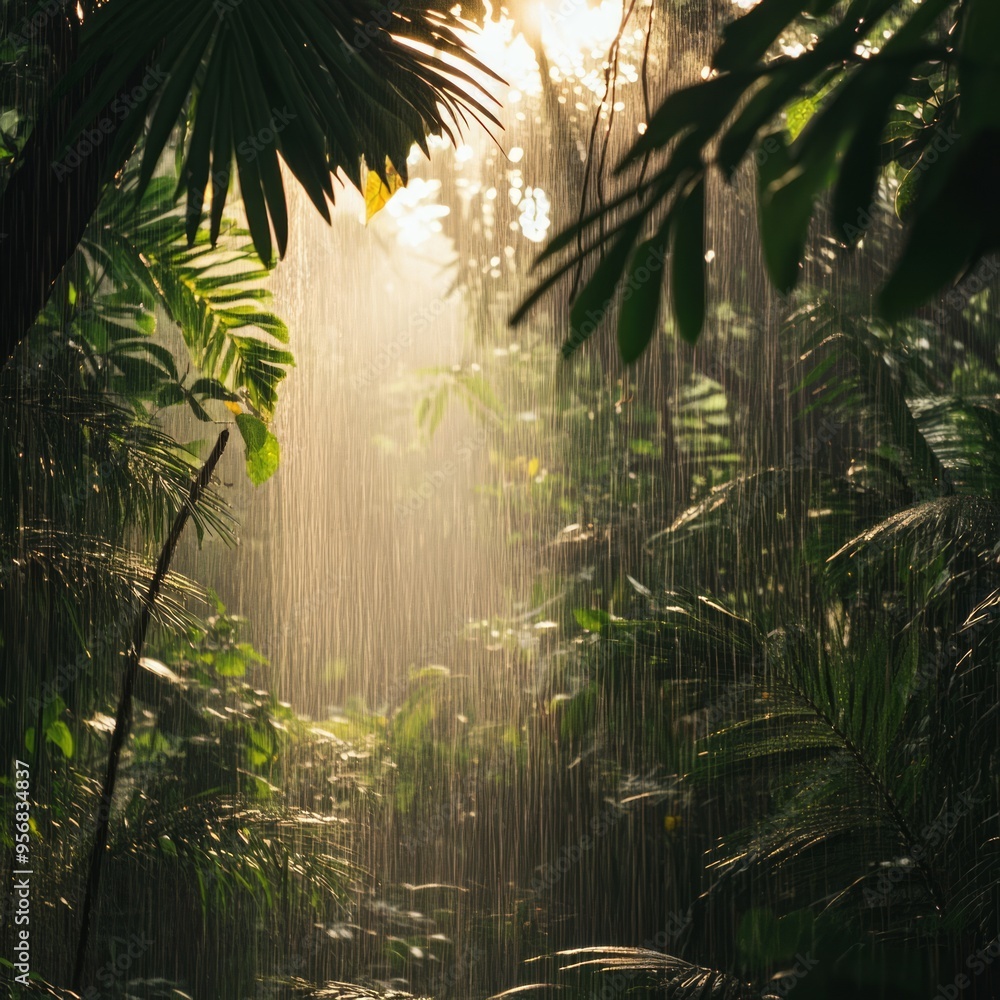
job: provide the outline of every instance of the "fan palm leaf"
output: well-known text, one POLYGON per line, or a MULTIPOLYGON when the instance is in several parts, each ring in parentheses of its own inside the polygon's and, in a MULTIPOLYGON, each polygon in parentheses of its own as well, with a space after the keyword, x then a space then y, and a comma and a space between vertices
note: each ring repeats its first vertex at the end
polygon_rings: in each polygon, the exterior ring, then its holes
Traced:
POLYGON ((193 239, 200 223, 207 188, 211 185, 211 237, 217 238, 232 175, 236 173, 253 240, 262 262, 271 262, 275 241, 280 256, 286 250, 288 222, 281 163, 291 172, 326 219, 334 196, 333 182, 339 171, 361 189, 363 162, 383 176, 387 159, 405 180, 407 156, 414 142, 427 153, 426 135, 439 132, 451 137, 471 119, 497 123, 481 85, 492 75, 475 57, 459 33, 462 23, 444 4, 421 5, 405 0, 383 6, 363 0, 338 5, 312 0, 236 0, 210 5, 198 0, 185 0, 168 8, 141 0, 124 4, 105 4, 84 19, 78 63, 67 81, 73 86, 94 72, 97 80, 70 130, 71 141, 118 96, 122 81, 139 67, 147 67, 145 81, 123 104, 113 163, 122 163, 147 124, 137 189, 140 195, 154 174, 167 143, 191 104, 180 187, 187 192, 187 235, 193 239))

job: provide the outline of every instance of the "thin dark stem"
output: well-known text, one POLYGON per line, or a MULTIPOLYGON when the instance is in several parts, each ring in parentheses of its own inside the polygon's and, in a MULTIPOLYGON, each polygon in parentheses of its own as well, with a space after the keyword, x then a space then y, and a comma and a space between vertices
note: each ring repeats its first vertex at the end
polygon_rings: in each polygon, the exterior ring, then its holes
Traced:
POLYGON ((90 860, 88 881, 83 906, 73 979, 73 989, 79 992, 87 953, 92 912, 99 888, 103 858, 107 845, 111 809, 120 757, 130 724, 133 692, 137 676, 140 656, 153 610, 172 558, 174 550, 189 517, 207 486, 227 444, 229 432, 223 429, 207 461, 192 484, 188 497, 178 512, 160 554, 153 577, 135 622, 125 662, 123 685, 117 709, 114 731, 111 738, 107 768, 102 790, 90 860))
MULTIPOLYGON (((589 137, 585 172, 581 189, 579 217, 584 218, 591 179, 594 173, 594 158, 603 107, 611 96, 609 108, 613 110, 613 90, 616 79, 618 50, 621 38, 634 9, 636 0, 627 5, 627 0, 622 1, 622 18, 618 31, 609 48, 608 61, 604 77, 604 94, 594 116, 589 137)), ((577 239, 579 259, 570 293, 571 300, 577 294, 582 276, 584 263, 583 244, 583 234, 581 229, 577 239)), ((605 137, 602 162, 597 179, 599 205, 604 209, 604 201, 600 174, 603 170, 603 162, 607 147, 607 137, 605 137)), ((604 221, 603 216, 599 221, 599 238, 602 243, 604 221)), ((610 111, 607 129, 610 130, 614 111, 610 111)))
MULTIPOLYGON (((642 62, 641 81, 644 115, 644 120, 648 127, 652 115, 652 111, 649 88, 648 69, 651 40, 653 31, 654 5, 650 4, 649 15, 646 30, 642 62)), ((647 152, 643 159, 638 185, 640 192, 645 179, 650 159, 651 152, 647 152)), ((643 194, 640 193, 640 201, 643 194)))

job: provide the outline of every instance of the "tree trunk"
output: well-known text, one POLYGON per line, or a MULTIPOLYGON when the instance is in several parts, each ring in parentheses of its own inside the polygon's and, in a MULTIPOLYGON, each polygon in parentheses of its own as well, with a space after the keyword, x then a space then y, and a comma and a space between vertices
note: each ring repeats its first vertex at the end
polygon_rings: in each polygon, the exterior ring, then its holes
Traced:
MULTIPOLYGON (((7 364, 47 301, 54 284, 77 247, 96 209, 112 169, 121 166, 108 161, 124 122, 124 108, 118 101, 142 83, 148 67, 144 60, 133 69, 116 99, 107 104, 82 135, 96 139, 80 138, 67 156, 62 156, 68 128, 83 105, 94 82, 93 75, 42 112, 23 149, 16 170, 0 198, 0 303, 3 309, 0 324, 0 364, 7 364)), ((76 60, 81 25, 70 18, 53 18, 44 42, 52 58, 55 79, 62 79, 76 60)))

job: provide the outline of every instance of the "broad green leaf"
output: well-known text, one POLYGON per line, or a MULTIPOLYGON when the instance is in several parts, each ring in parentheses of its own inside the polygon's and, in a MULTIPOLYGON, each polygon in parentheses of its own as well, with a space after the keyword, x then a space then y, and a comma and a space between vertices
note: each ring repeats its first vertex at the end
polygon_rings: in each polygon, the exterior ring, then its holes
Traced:
POLYGON ((245 658, 250 662, 265 665, 269 663, 268 658, 256 650, 251 643, 237 643, 236 647, 245 658))
POLYGON ((819 98, 815 95, 801 97, 787 108, 785 113, 788 133, 790 141, 794 141, 808 124, 816 112, 819 105, 819 98))
POLYGON ((664 278, 667 245, 671 220, 668 216, 655 237, 639 245, 630 260, 618 318, 617 333, 620 355, 625 363, 632 363, 643 353, 653 336, 659 309, 664 278))
POLYGON ((788 294, 797 284, 816 197, 829 180, 835 149, 827 147, 823 155, 816 155, 810 147, 806 147, 808 159, 802 164, 792 160, 783 132, 777 132, 764 139, 775 151, 758 164, 758 210, 760 231, 765 260, 772 281, 780 292, 788 294))
POLYGON ((748 68, 758 62, 776 41, 782 30, 793 20, 807 4, 804 0, 762 0, 757 6, 727 26, 723 33, 723 41, 713 57, 713 67, 722 72, 748 68))
POLYGON ((970 144, 957 144, 941 155, 932 170, 947 173, 947 183, 937 185, 936 196, 927 197, 931 179, 930 172, 923 178, 917 201, 919 210, 903 252, 893 273, 879 296, 879 309, 889 320, 898 319, 930 298, 948 282, 958 277, 986 248, 985 239, 988 225, 995 233, 998 220, 993 168, 998 142, 987 132, 970 144))
POLYGON ((706 140, 727 117, 747 88, 760 73, 730 73, 679 90, 668 96, 652 116, 645 131, 622 160, 619 171, 649 153, 664 146, 681 133, 694 130, 706 140))
POLYGON ((957 65, 961 89, 960 129, 967 134, 983 129, 1000 129, 1000 103, 997 99, 1000 88, 1000 5, 995 0, 965 0, 962 6, 962 32, 959 49, 961 57, 957 65))
POLYGON ((594 273, 575 300, 570 314, 571 330, 570 338, 563 344, 562 350, 564 357, 569 357, 592 335, 604 318, 614 299, 617 284, 622 275, 628 257, 640 229, 641 220, 635 220, 623 228, 621 235, 599 264, 594 273))
POLYGON ((581 628, 594 632, 599 632, 605 627, 611 623, 611 616, 606 612, 600 609, 580 608, 574 610, 574 617, 581 628))
POLYGON ((56 697, 47 702, 43 710, 42 726, 43 730, 47 732, 52 725, 66 712, 67 706, 61 697, 56 697))
MULTIPOLYGON (((759 132, 777 119, 783 108, 788 108, 788 102, 808 86, 811 90, 821 92, 825 89, 830 70, 825 71, 820 53, 810 52, 787 62, 775 69, 770 78, 753 95, 720 140, 716 158, 727 179, 731 179, 737 167, 753 144, 759 132), (818 71, 821 75, 815 80, 818 71)), ((787 111, 790 138, 794 140, 811 118, 811 112, 807 115, 796 114, 794 104, 787 111), (793 115, 798 128, 792 129, 793 115)), ((767 156, 768 150, 758 145, 755 151, 755 157, 767 156)), ((813 111, 820 105, 818 95, 811 98, 813 111)))
POLYGON ((905 63, 902 67, 893 64, 887 70, 880 66, 868 67, 867 82, 864 89, 866 99, 849 146, 839 165, 833 204, 833 222, 838 240, 852 246, 870 224, 874 195, 881 165, 881 139, 896 91, 905 76, 905 63))
POLYGON ((246 446, 246 465, 248 476, 255 485, 260 485, 276 471, 280 458, 280 448, 277 440, 260 419, 249 414, 241 413, 235 419, 246 446))
POLYGON ((181 119, 184 169, 179 193, 188 193, 187 236, 193 236, 201 217, 206 186, 212 185, 212 239, 216 238, 235 153, 249 227, 261 260, 272 257, 272 229, 280 255, 287 237, 287 207, 279 165, 282 161, 326 218, 335 178, 340 171, 361 189, 361 163, 394 162, 404 182, 406 158, 413 143, 426 153, 428 133, 455 137, 455 124, 475 120, 500 125, 481 80, 497 76, 477 58, 458 30, 463 24, 456 14, 407 0, 394 4, 391 31, 383 27, 361 47, 351 45, 366 5, 329 4, 319 0, 243 0, 227 5, 223 15, 203 0, 178 0, 167 8, 150 0, 97 6, 81 33, 80 57, 62 87, 69 92, 88 79, 84 100, 66 138, 70 144, 119 96, 120 83, 145 64, 156 69, 140 100, 129 102, 112 143, 111 172, 119 168, 144 128, 149 137, 142 165, 142 180, 152 183, 164 144, 181 119))
POLYGON ((917 197, 920 179, 923 173, 923 168, 920 160, 914 167, 907 172, 897 189, 895 197, 895 211, 899 219, 905 222, 910 219, 917 197))
POLYGON ((690 344, 696 343, 703 327, 706 309, 705 214, 705 178, 703 174, 684 195, 674 211, 671 287, 673 308, 680 336, 690 344))
POLYGON ((215 653, 214 668, 218 675, 226 677, 241 677, 245 675, 247 667, 247 659, 239 650, 223 650, 215 653))
POLYGON ((163 407, 169 407, 184 402, 186 398, 183 388, 178 383, 168 383, 160 388, 155 398, 158 406, 163 407))
POLYGON ((55 744, 59 748, 66 759, 72 759, 74 751, 74 743, 72 735, 66 723, 61 720, 57 720, 46 728, 46 740, 55 744))

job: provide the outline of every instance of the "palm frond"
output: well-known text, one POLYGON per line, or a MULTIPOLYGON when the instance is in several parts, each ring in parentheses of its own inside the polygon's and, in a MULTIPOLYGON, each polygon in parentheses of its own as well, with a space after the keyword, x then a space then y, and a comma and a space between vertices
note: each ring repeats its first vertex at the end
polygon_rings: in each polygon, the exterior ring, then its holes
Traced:
POLYGON ((407 155, 414 142, 426 153, 428 132, 454 136, 470 119, 497 123, 475 73, 487 80, 492 74, 475 58, 459 33, 462 23, 445 4, 419 5, 408 0, 390 8, 362 0, 332 5, 317 1, 231 0, 221 13, 198 0, 184 0, 167 11, 147 2, 102 6, 84 20, 80 58, 68 86, 96 71, 97 81, 70 131, 70 141, 117 96, 121 82, 135 67, 149 67, 144 86, 121 104, 124 120, 111 161, 122 163, 148 121, 139 180, 140 195, 152 177, 169 138, 193 98, 191 122, 187 132, 181 188, 187 192, 187 233, 193 240, 202 217, 206 192, 211 181, 211 238, 215 241, 234 168, 259 259, 269 265, 273 256, 272 228, 279 255, 284 255, 287 239, 287 208, 279 162, 283 161, 325 218, 334 196, 333 180, 340 171, 361 190, 363 162, 383 176, 387 158, 405 180, 407 155))
POLYGON ((413 994, 387 985, 375 983, 368 985, 353 983, 330 981, 321 986, 308 986, 303 984, 298 992, 301 996, 314 1000, 419 1000, 413 994))
MULTIPOLYGON (((585 973, 598 977, 615 976, 615 984, 624 980, 625 986, 616 986, 616 991, 626 988, 637 991, 654 992, 668 1000, 693 1000, 697 998, 716 1000, 759 1000, 762 991, 724 971, 702 967, 665 953, 648 949, 617 946, 594 946, 557 952, 549 958, 555 959, 558 974, 585 973)), ((507 991, 489 999, 494 1000, 530 989, 558 989, 559 983, 540 983, 507 991)))
POLYGON ((68 270, 73 279, 73 307, 51 301, 40 321, 50 329, 62 329, 86 344, 120 376, 105 381, 107 389, 126 397, 149 401, 160 407, 187 402, 200 420, 210 419, 203 405, 208 399, 242 400, 266 421, 273 416, 279 384, 295 360, 286 347, 290 335, 284 322, 269 308, 270 294, 262 282, 270 272, 258 263, 248 232, 229 220, 221 220, 222 245, 216 247, 202 228, 188 244, 184 212, 175 202, 175 179, 164 175, 151 180, 133 211, 122 211, 138 194, 138 169, 130 166, 120 186, 106 195, 68 270), (199 377, 190 383, 181 375, 162 335, 155 340, 158 306, 180 333, 199 377))
MULTIPOLYGON (((186 496, 199 467, 197 457, 148 420, 143 419, 102 391, 67 384, 45 368, 38 368, 36 378, 20 388, 13 402, 0 406, 4 445, 0 468, 8 516, 30 511, 29 527, 44 520, 51 526, 72 525, 89 532, 117 531, 127 524, 139 525, 153 542, 162 537, 186 496)), ((232 522, 228 507, 218 494, 210 490, 193 516, 199 534, 209 531, 231 538, 232 522)))
POLYGON ((122 807, 121 820, 110 841, 112 856, 128 857, 138 862, 170 860, 183 870, 186 883, 196 887, 202 908, 224 913, 242 893, 266 908, 274 907, 279 899, 287 907, 303 905, 319 914, 345 912, 350 889, 360 873, 347 852, 340 820, 291 808, 267 809, 217 795, 193 797, 166 809, 155 788, 136 791, 122 807))

